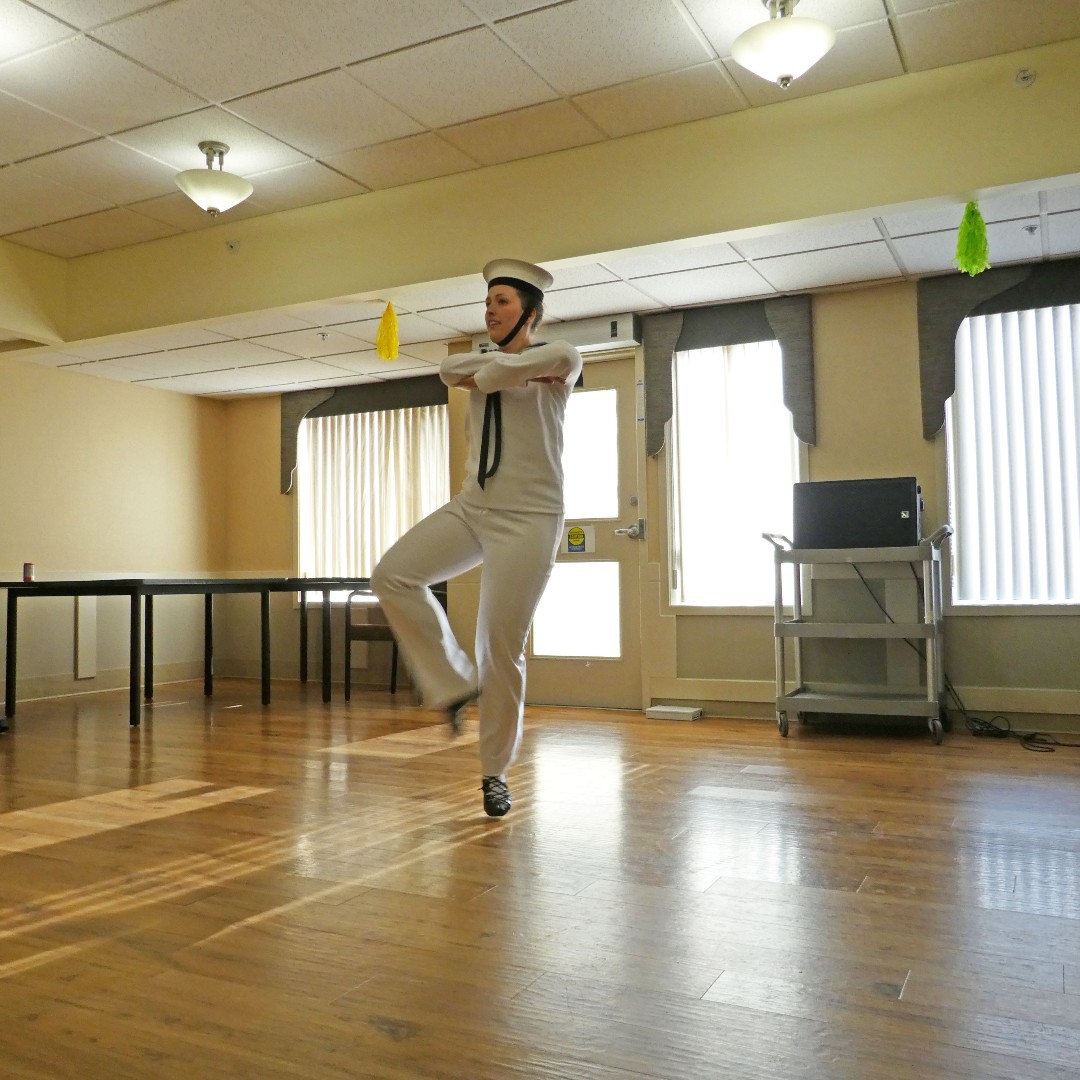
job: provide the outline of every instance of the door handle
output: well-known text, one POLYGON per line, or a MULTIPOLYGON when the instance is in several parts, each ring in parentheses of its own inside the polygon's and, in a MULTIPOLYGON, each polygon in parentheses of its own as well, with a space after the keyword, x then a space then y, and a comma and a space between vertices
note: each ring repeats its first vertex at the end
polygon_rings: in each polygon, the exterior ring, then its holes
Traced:
POLYGON ((614 529, 614 534, 620 536, 625 536, 631 539, 640 540, 645 539, 646 533, 646 523, 644 518, 639 518, 637 522, 627 527, 614 529))

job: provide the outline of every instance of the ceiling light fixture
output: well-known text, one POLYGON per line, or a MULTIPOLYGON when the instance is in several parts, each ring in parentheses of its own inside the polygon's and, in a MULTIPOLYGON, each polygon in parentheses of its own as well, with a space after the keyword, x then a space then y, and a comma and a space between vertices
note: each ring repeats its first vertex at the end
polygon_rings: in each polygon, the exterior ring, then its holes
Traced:
POLYGON ((732 55, 736 62, 753 73, 786 89, 829 51, 835 43, 835 31, 826 23, 810 18, 796 17, 792 13, 799 0, 761 0, 769 14, 769 20, 753 27, 741 34, 732 44, 732 55))
POLYGON ((215 217, 243 201, 251 195, 254 189, 251 183, 241 177, 223 170, 223 159, 229 149, 228 145, 218 141, 208 140, 199 143, 199 148, 206 156, 206 168, 187 170, 178 174, 175 179, 178 188, 206 212, 215 217), (215 160, 219 169, 213 169, 215 160))

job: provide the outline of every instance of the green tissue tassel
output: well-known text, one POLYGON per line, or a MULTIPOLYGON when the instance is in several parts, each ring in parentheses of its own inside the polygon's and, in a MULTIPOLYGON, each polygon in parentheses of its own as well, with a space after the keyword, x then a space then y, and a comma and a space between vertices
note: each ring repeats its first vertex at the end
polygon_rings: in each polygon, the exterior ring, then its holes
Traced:
POLYGON ((956 254, 954 263, 959 270, 974 276, 989 268, 989 251, 985 224, 977 203, 970 200, 966 205, 964 215, 958 230, 956 254))

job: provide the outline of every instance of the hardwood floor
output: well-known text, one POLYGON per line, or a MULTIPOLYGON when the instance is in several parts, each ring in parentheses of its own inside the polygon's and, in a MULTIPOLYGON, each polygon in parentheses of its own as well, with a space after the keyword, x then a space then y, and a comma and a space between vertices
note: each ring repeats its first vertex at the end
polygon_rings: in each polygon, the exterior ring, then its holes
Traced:
POLYGON ((259 705, 257 682, 220 680, 209 703, 197 683, 165 686, 137 731, 126 726, 126 692, 21 704, 14 731, 0 738, 0 1072, 12 1080, 127 1078, 370 1078, 616 1080, 724 1078, 1034 1080, 1080 1076, 1080 749, 1027 753, 1014 741, 976 739, 960 728, 936 748, 923 728, 859 731, 793 725, 786 741, 765 721, 652 722, 637 714, 530 708, 522 757, 509 776, 515 806, 504 820, 481 814, 474 715, 463 738, 452 743, 432 718, 371 691, 324 706, 317 688, 275 683, 273 707, 259 705))

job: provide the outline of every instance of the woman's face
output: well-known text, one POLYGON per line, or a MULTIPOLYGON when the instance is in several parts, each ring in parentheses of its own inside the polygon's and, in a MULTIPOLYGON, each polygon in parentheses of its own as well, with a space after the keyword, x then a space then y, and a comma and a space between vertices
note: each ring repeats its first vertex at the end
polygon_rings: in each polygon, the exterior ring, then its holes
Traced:
POLYGON ((489 338, 494 342, 498 343, 511 333, 521 316, 523 309, 520 297, 513 287, 502 283, 489 288, 486 300, 486 325, 489 338))

